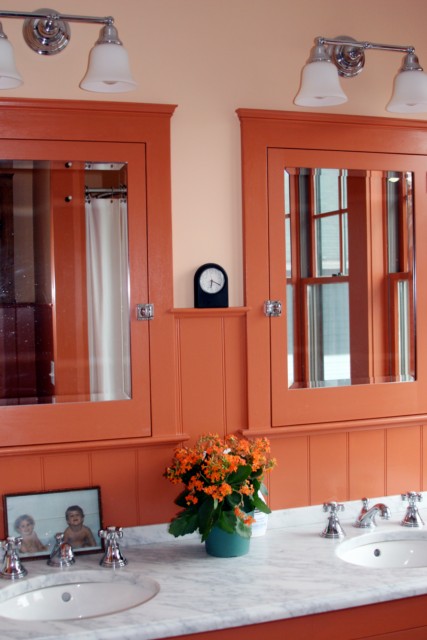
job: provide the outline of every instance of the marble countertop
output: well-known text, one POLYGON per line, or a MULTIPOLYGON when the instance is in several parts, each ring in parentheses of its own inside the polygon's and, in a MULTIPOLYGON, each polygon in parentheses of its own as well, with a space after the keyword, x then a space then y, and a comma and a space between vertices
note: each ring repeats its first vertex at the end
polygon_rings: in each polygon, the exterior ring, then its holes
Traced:
MULTIPOLYGON (((427 593, 427 568, 387 569, 368 569, 349 564, 339 559, 335 552, 341 541, 321 538, 320 534, 326 523, 326 515, 319 506, 275 512, 270 516, 267 534, 252 538, 249 555, 239 558, 222 559, 208 556, 198 537, 194 535, 176 539, 167 534, 167 524, 125 530, 123 553, 128 559, 128 566, 116 571, 152 578, 160 584, 160 591, 154 599, 134 609, 105 617, 63 622, 19 622, 0 617, 2 640, 57 639, 67 637, 77 640, 113 639, 128 640, 149 640, 300 616, 419 595, 427 593)), ((27 561, 28 577, 49 576, 58 571, 74 572, 99 569, 100 554, 78 555, 75 566, 62 570, 48 567, 45 560, 27 561)), ((398 497, 375 499, 386 502, 392 510, 392 519, 388 521, 377 519, 377 532, 403 531, 399 524, 405 508, 398 497)), ((344 540, 367 534, 350 526, 360 508, 360 503, 346 503, 346 509, 340 519, 347 535, 344 540)), ((10 581, 0 581, 0 602, 4 599, 10 581)), ((420 509, 423 519, 427 524, 427 511, 420 509)), ((25 579, 13 583, 24 583, 25 579)))

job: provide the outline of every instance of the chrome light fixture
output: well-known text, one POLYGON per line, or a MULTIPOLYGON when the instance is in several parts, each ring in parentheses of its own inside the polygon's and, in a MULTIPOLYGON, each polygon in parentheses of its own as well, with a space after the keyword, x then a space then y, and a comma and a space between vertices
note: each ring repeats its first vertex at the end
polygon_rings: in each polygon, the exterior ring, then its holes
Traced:
MULTIPOLYGON (((87 72, 80 84, 81 89, 98 92, 124 92, 134 90, 137 85, 131 74, 128 56, 127 52, 119 38, 113 17, 99 17, 61 14, 51 9, 41 9, 33 12, 5 11, 0 10, 0 18, 19 18, 24 19, 23 30, 23 37, 28 46, 37 53, 43 55, 53 55, 62 51, 67 45, 71 36, 69 22, 90 23, 103 25, 99 38, 91 51, 87 72)), ((12 45, 9 42, 0 22, 0 89, 14 88, 22 84, 23 80, 15 65, 12 45)))
POLYGON ((321 107, 341 104, 347 101, 347 97, 343 91, 339 81, 339 77, 350 78, 354 77, 362 71, 365 63, 365 50, 370 49, 405 53, 402 65, 395 80, 393 94, 385 109, 390 112, 407 113, 418 113, 427 112, 427 77, 419 63, 413 47, 363 42, 358 41, 346 36, 329 39, 322 37, 317 37, 306 65, 302 72, 300 89, 294 101, 296 105, 308 107, 321 107))

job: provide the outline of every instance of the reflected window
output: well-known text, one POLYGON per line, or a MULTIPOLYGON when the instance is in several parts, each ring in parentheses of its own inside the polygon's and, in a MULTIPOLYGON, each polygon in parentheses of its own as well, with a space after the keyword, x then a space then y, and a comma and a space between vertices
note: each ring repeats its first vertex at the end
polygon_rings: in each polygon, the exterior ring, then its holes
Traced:
POLYGON ((317 387, 415 380, 414 270, 412 187, 413 177, 411 173, 315 168, 289 168, 284 172, 285 206, 288 373, 288 385, 292 388, 317 387))

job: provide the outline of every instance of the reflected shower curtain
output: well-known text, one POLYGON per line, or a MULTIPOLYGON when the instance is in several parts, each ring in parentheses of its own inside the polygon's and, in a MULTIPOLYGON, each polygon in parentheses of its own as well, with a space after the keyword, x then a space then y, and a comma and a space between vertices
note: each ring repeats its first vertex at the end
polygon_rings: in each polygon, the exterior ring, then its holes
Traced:
POLYGON ((91 198, 86 203, 87 265, 88 317, 89 351, 91 396, 91 400, 117 400, 130 398, 130 334, 129 321, 127 207, 126 201, 117 199, 99 199, 91 198))

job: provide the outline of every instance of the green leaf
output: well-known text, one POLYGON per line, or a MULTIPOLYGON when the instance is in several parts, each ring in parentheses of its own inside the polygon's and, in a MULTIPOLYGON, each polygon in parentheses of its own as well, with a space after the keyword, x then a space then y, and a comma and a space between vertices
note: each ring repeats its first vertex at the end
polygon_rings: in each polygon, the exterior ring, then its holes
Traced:
POLYGON ((233 511, 225 511, 227 512, 222 511, 218 520, 217 523, 220 528, 229 533, 233 533, 236 531, 237 517, 233 511))
POLYGON ((218 505, 218 501, 213 499, 211 496, 208 496, 206 500, 201 504, 198 510, 198 524, 199 530, 202 535, 209 531, 212 526, 213 520, 214 512, 218 505))
POLYGON ((235 471, 228 476, 227 481, 230 485, 241 484, 251 475, 252 470, 250 465, 244 465, 240 467, 235 471))
POLYGON ((253 512, 255 508, 254 501, 254 495, 250 496, 244 495, 243 498, 243 505, 242 509, 245 513, 249 513, 253 512))
POLYGON ((197 516, 197 511, 191 510, 187 510, 178 514, 171 522, 169 526, 169 533, 176 537, 185 535, 196 531, 198 525, 197 516))
POLYGON ((240 493, 236 491, 233 492, 233 493, 227 496, 226 495, 225 501, 227 505, 234 509, 234 507, 239 505, 242 501, 242 497, 240 493))
POLYGON ((239 519, 237 519, 236 528, 236 532, 241 536, 245 538, 250 538, 252 533, 251 526, 246 525, 239 519))
POLYGON ((254 489, 254 492, 257 493, 261 488, 261 482, 256 478, 252 478, 251 476, 250 481, 254 489))
POLYGON ((268 496, 268 491, 266 485, 263 483, 261 483, 259 489, 264 496, 268 496))
POLYGON ((252 495, 254 507, 256 508, 260 511, 267 514, 271 513, 271 510, 265 502, 256 494, 252 495))

